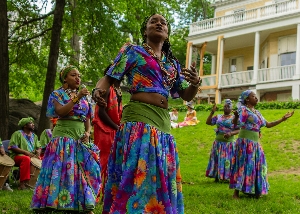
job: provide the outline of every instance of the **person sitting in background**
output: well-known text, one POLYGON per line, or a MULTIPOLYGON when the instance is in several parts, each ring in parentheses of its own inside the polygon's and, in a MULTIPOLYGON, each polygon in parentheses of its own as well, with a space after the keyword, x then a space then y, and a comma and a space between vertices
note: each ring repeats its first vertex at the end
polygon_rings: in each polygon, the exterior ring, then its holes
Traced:
POLYGON ((185 117, 183 122, 179 123, 178 126, 178 127, 182 128, 181 127, 193 125, 196 125, 200 122, 197 120, 196 111, 194 109, 194 105, 193 107, 192 103, 188 102, 187 105, 188 110, 187 111, 186 117, 185 117))
POLYGON ((173 128, 177 128, 178 126, 178 124, 179 123, 173 122, 178 120, 178 113, 177 109, 173 108, 171 112, 168 113, 170 114, 171 126, 173 128))
MULTIPOLYGON (((9 179, 8 177, 2 188, 0 186, 0 189, 9 191, 13 192, 14 191, 10 188, 9 183, 9 179)), ((2 143, 1 137, 0 139, 0 155, 3 156, 6 154, 4 147, 2 143)))
POLYGON ((11 158, 15 161, 15 165, 20 167, 20 183, 19 190, 24 190, 28 184, 30 177, 30 158, 35 157, 40 158, 41 148, 38 139, 37 135, 33 133, 34 129, 34 122, 33 124, 34 119, 31 117, 23 118, 19 121, 18 125, 21 129, 13 133, 11 137, 10 142, 8 149, 11 150, 11 158))
POLYGON ((45 150, 47 145, 50 141, 52 137, 52 132, 54 127, 55 127, 57 120, 57 118, 50 118, 51 124, 52 124, 50 129, 46 129, 41 133, 40 137, 41 153, 41 159, 43 159, 45 150))

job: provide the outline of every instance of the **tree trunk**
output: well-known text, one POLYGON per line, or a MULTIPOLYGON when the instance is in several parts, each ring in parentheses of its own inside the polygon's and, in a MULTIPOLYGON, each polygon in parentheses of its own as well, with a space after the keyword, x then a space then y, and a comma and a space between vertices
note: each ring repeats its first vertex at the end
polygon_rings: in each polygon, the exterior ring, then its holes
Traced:
POLYGON ((40 118, 39 125, 38 135, 40 135, 42 131, 50 126, 49 121, 49 120, 46 116, 47 107, 49 96, 54 89, 55 80, 56 74, 59 51, 60 38, 61 34, 62 24, 64 13, 65 4, 66 4, 65 0, 56 0, 52 30, 51 39, 50 49, 48 63, 46 78, 44 90, 42 106, 40 118))
POLYGON ((4 140, 8 139, 9 119, 9 66, 8 43, 8 30, 7 7, 7 1, 5 0, 1 0, 0 3, 0 83, 0 119, 1 123, 0 128, 0 137, 3 141, 4 140))

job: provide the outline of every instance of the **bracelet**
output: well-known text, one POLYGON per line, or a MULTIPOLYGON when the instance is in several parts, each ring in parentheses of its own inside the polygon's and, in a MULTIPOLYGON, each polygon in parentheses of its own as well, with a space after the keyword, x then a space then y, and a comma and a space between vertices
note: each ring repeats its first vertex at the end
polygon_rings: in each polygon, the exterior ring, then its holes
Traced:
POLYGON ((202 80, 199 76, 198 78, 198 82, 195 84, 190 83, 191 86, 198 88, 201 86, 202 80))
POLYGON ((76 95, 72 98, 72 102, 75 104, 78 104, 79 103, 79 99, 77 95, 76 95))

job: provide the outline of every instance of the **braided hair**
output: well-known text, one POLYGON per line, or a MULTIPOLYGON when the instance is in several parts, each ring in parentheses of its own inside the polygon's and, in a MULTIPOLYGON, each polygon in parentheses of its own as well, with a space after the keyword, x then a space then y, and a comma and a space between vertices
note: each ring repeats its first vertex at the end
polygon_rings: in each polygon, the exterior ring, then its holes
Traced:
MULTIPOLYGON (((167 19, 163 16, 166 20, 167 21, 168 33, 168 37, 164 42, 162 48, 162 50, 165 54, 166 58, 170 61, 174 60, 178 62, 178 59, 172 54, 170 40, 169 42, 169 38, 171 31, 171 26, 167 19)), ((143 43, 146 43, 146 39, 147 39, 146 35, 144 35, 144 33, 147 27, 148 20, 154 15, 158 13, 155 13, 149 16, 145 17, 144 21, 141 26, 140 31, 141 34, 143 39, 143 43)))

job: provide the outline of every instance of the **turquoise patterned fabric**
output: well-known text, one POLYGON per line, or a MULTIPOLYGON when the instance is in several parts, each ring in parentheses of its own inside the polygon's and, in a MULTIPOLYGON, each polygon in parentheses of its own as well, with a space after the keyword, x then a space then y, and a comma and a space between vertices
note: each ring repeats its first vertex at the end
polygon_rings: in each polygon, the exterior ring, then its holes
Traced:
MULTIPOLYGON (((211 151, 208 165, 206 171, 206 176, 209 177, 221 180, 229 180, 230 178, 232 167, 232 163, 235 152, 235 142, 234 138, 231 142, 222 141, 215 139, 211 151)), ((234 118, 233 114, 228 118, 224 117, 224 115, 215 115, 211 120, 211 124, 218 126, 215 130, 217 136, 230 132, 235 130, 234 125, 232 122, 234 118)))
MULTIPOLYGON (((230 188, 238 190, 244 192, 244 193, 260 195, 267 194, 269 189, 269 185, 267 175, 267 164, 264 152, 262 147, 259 142, 250 139, 244 138, 239 137, 236 142, 236 149, 233 164, 232 174, 230 180, 230 188)), ((245 106, 238 109, 240 125, 240 128, 259 133, 260 128, 266 125, 266 121, 257 109, 253 112, 245 106)))

